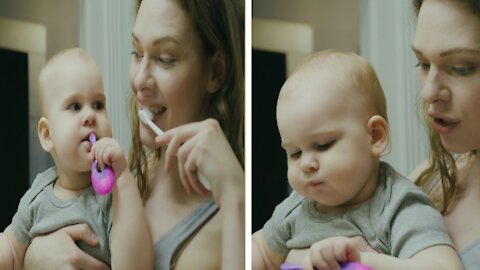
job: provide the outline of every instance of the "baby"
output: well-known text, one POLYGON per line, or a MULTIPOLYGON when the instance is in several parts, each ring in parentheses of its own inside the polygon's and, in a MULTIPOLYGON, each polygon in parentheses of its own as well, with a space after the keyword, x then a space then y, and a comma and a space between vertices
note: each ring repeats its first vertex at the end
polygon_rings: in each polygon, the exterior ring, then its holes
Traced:
POLYGON ((288 168, 288 180, 293 190, 290 196, 277 206, 270 220, 252 236, 252 259, 253 269, 278 269, 283 262, 302 263, 305 269, 340 269, 340 262, 356 261, 377 269, 461 269, 461 264, 439 214, 428 197, 412 183, 380 159, 389 142, 386 101, 378 79, 371 65, 359 55, 334 51, 324 51, 312 55, 290 76, 281 89, 277 104, 277 122, 282 144, 287 154, 288 168), (358 237, 365 239, 372 248, 380 252, 363 252, 364 247, 355 243, 358 237))
POLYGON ((26 249, 34 237, 55 231, 65 226, 82 223, 88 224, 100 242, 93 248, 80 240, 77 244, 81 249, 116 269, 153 269, 153 252, 151 243, 151 238, 137 186, 132 174, 128 168, 124 153, 119 144, 111 138, 111 130, 105 105, 105 98, 100 70, 90 56, 80 49, 75 48, 60 52, 53 56, 42 70, 39 77, 39 97, 42 116, 38 123, 38 135, 43 149, 51 154, 56 166, 38 175, 30 188, 22 198, 12 222, 0 236, 0 269, 21 269, 26 249), (112 167, 116 175, 116 182, 111 195, 101 196, 95 193, 91 185, 91 164, 94 159, 98 160, 99 165, 102 169, 106 164, 112 167), (88 137, 93 132, 99 140, 93 146, 88 137))

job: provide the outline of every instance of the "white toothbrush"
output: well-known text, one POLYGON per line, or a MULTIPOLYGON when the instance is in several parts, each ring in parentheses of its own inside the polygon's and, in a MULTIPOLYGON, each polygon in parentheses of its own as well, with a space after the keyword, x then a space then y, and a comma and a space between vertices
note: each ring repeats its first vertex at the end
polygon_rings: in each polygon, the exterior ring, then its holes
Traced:
POLYGON ((148 109, 146 108, 144 108, 138 111, 138 115, 141 121, 145 124, 149 126, 155 133, 158 136, 162 135, 164 132, 157 126, 152 122, 153 117, 153 113, 148 109))
MULTIPOLYGON (((161 136, 164 132, 157 126, 152 122, 153 117, 153 113, 147 108, 144 108, 138 111, 138 115, 141 121, 152 129, 157 136, 161 136)), ((199 173, 197 175, 201 183, 207 190, 211 191, 211 187, 209 183, 204 176, 199 173)))

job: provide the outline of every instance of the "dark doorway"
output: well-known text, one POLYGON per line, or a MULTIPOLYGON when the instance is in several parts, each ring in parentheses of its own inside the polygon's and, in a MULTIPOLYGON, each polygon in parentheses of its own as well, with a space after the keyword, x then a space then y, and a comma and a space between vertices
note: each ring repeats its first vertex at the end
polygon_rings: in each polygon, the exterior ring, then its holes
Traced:
POLYGON ((0 90, 2 94, 2 106, 0 106, 0 113, 3 117, 0 135, 0 140, 2 144, 2 155, 0 155, 0 163, 2 167, 2 187, 0 190, 0 204, 1 205, 0 228, 1 232, 9 224, 16 210, 21 197, 27 191, 29 184, 29 156, 28 125, 29 121, 28 98, 28 54, 6 49, 0 48, 0 90))
POLYGON ((276 106, 278 94, 282 86, 286 79, 286 58, 285 54, 269 52, 258 50, 253 50, 252 55, 252 233, 262 228, 264 224, 271 216, 276 205, 282 201, 288 194, 288 190, 286 155, 281 146, 281 142, 276 123, 276 106))

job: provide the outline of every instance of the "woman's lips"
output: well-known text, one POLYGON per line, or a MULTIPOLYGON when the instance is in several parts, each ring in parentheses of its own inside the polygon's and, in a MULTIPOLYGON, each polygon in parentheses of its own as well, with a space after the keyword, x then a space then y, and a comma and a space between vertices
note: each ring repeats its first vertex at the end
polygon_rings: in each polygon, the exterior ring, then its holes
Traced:
POLYGON ((439 117, 432 117, 432 121, 434 129, 440 134, 446 134, 451 132, 460 122, 458 121, 447 120, 447 119, 439 117))

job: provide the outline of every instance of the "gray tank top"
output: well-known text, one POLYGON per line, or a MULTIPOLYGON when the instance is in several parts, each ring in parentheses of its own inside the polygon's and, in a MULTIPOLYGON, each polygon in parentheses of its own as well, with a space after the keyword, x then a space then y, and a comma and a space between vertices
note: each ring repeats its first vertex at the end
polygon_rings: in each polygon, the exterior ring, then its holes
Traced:
POLYGON ((155 243, 155 270, 169 270, 174 268, 174 260, 176 254, 201 227, 206 224, 211 217, 218 211, 218 207, 211 197, 208 201, 202 204, 191 212, 155 243))
POLYGON ((461 251, 459 255, 460 255, 461 260, 465 270, 476 270, 480 269, 480 239, 478 240, 477 240, 469 246, 461 251))

